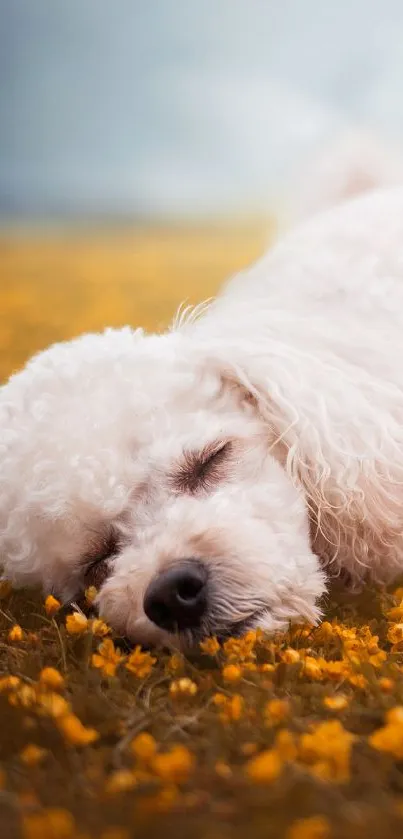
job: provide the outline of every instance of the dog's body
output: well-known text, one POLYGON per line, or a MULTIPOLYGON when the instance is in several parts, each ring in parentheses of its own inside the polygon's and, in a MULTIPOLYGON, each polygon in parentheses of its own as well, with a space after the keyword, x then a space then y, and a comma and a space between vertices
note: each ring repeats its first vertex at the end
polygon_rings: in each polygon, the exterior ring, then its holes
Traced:
POLYGON ((209 632, 224 634, 256 624, 268 629, 284 626, 289 619, 317 619, 317 600, 326 588, 323 570, 346 573, 354 584, 369 577, 385 582, 403 570, 403 188, 374 192, 312 219, 271 250, 261 261, 232 281, 216 301, 192 317, 179 317, 171 333, 147 337, 128 329, 82 338, 39 354, 0 391, 0 551, 7 575, 17 582, 40 583, 68 598, 93 580, 99 583, 99 607, 116 628, 140 641, 170 641, 177 630, 186 642, 209 632))

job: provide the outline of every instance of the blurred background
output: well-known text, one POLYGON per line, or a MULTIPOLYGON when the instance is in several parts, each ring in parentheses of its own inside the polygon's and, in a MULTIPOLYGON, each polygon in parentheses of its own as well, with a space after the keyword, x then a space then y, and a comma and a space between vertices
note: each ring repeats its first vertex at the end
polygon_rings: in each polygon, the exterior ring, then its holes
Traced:
POLYGON ((181 299, 197 300, 213 294, 222 279, 258 255, 269 240, 275 222, 285 216, 301 171, 344 130, 358 126, 398 150, 403 142, 403 5, 401 0, 340 0, 336 5, 318 0, 135 0, 0 0, 0 379, 22 364, 29 354, 50 342, 109 324, 132 323, 157 328, 167 323, 181 299))

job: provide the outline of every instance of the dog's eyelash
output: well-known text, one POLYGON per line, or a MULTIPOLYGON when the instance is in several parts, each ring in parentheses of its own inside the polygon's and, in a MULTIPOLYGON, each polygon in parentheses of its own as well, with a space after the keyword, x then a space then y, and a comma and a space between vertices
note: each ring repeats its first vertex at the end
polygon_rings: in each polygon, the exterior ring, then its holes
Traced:
POLYGON ((176 491, 193 493, 201 489, 206 490, 221 477, 221 472, 220 468, 229 455, 231 448, 231 441, 214 443, 207 446, 200 452, 186 452, 184 458, 183 462, 179 467, 170 477, 170 481, 176 491))
POLYGON ((85 567, 85 577, 89 576, 96 566, 109 559, 117 553, 119 545, 118 537, 115 531, 112 530, 106 534, 100 544, 99 543, 89 550, 83 558, 83 563, 85 567))

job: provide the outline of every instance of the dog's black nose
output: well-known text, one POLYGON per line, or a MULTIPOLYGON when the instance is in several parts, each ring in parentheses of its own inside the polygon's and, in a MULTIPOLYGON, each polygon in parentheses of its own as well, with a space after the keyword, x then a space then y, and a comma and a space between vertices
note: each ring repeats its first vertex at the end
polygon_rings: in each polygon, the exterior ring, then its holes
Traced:
POLYGON ((182 561, 163 572, 152 581, 146 592, 144 600, 144 610, 148 618, 160 627, 168 631, 183 630, 199 626, 207 606, 207 574, 203 564, 191 559, 182 561))

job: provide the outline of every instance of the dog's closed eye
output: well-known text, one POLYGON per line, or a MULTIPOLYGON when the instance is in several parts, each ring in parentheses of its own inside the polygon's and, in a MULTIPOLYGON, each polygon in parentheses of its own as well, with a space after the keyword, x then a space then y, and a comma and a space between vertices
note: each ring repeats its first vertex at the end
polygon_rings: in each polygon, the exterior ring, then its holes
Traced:
POLYGON ((205 447, 201 452, 185 452, 183 459, 169 476, 170 484, 176 492, 185 492, 193 494, 199 491, 207 491, 225 475, 225 465, 228 460, 232 447, 231 441, 224 442, 218 441, 205 447))
POLYGON ((104 582, 109 573, 109 562, 117 552, 119 547, 119 543, 117 535, 112 529, 102 539, 99 543, 93 546, 83 559, 85 567, 84 575, 85 585, 98 587, 104 582))

